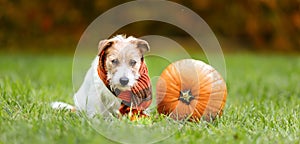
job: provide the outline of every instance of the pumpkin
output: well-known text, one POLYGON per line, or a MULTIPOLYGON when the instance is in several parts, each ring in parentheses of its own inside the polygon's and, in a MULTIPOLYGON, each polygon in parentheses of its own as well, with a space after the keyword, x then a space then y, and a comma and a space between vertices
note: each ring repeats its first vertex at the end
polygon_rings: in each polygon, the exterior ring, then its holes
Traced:
POLYGON ((169 115, 171 117, 176 120, 183 120, 187 119, 191 121, 197 121, 203 118, 208 121, 213 120, 218 116, 221 116, 226 101, 227 91, 225 82, 221 76, 214 68, 207 64, 203 62, 198 60, 188 59, 184 59, 175 62, 169 65, 162 73, 157 82, 156 91, 157 111, 161 114, 169 115))

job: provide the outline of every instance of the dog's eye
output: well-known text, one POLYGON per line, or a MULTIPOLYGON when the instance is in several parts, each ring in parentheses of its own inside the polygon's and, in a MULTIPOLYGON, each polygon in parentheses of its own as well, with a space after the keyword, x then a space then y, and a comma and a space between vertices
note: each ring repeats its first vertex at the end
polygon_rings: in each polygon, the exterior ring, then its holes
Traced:
POLYGON ((113 62, 111 63, 117 65, 119 63, 118 59, 114 59, 110 62, 113 62))
POLYGON ((135 66, 136 63, 138 63, 134 60, 130 60, 129 64, 131 65, 129 66, 135 66))

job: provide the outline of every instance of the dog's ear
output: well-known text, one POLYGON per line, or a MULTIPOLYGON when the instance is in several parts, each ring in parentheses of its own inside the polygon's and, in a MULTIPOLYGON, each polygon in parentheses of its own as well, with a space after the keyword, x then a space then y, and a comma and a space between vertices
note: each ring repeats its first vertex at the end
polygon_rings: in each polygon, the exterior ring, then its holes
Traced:
POLYGON ((106 40, 101 40, 98 45, 98 50, 99 62, 99 66, 103 69, 105 69, 106 51, 107 49, 112 46, 114 42, 110 40, 104 39, 106 40))
POLYGON ((98 55, 100 56, 103 50, 104 51, 108 49, 108 48, 112 46, 114 42, 106 39, 105 40, 101 40, 98 45, 98 55))
POLYGON ((141 52, 144 56, 144 52, 145 53, 150 51, 150 49, 149 45, 147 41, 141 39, 137 39, 136 42, 137 47, 141 52))

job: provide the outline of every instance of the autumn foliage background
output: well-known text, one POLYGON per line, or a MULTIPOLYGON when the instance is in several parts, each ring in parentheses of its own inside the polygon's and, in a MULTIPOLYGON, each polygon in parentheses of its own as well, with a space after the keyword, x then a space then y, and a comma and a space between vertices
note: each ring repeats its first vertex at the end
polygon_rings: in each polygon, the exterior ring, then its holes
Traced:
MULTIPOLYGON (((66 0, 62 1, 48 0, 33 0, 29 1, 23 0, 0 0, 0 51, 16 52, 20 51, 39 52, 58 52, 60 51, 73 52, 80 37, 87 26, 98 16, 105 11, 127 1, 89 0, 91 1, 77 0, 66 0)), ((234 50, 266 51, 271 52, 300 52, 300 0, 252 0, 240 1, 236 0, 230 1, 191 0, 187 1, 181 0, 174 0, 174 1, 187 7, 198 13, 209 25, 221 41, 221 45, 225 50, 232 50, 230 46, 222 45, 223 41, 240 45, 242 46, 234 50)), ((178 37, 184 39, 190 38, 186 33, 178 28, 159 22, 147 21, 145 22, 139 22, 131 24, 121 29, 120 32, 140 36, 154 34, 178 37)))
MULTIPOLYGON (((58 101, 74 104, 72 97, 77 90, 75 82, 83 78, 96 54, 82 53, 81 58, 73 56, 78 42, 85 29, 100 15, 110 9, 127 1, 111 0, 64 0, 60 1, 50 0, 0 0, 0 144, 20 143, 24 144, 57 143, 67 144, 66 143, 111 144, 115 143, 97 130, 103 130, 111 134, 116 138, 123 137, 127 141, 141 140, 134 143, 147 143, 163 136, 167 138, 159 143, 264 143, 295 143, 300 144, 300 82, 300 0, 173 0, 176 2, 187 7, 196 12, 206 21, 216 35, 225 54, 226 73, 223 77, 226 82, 228 93, 222 117, 217 118, 214 122, 208 122, 202 121, 198 123, 190 122, 185 123, 179 122, 174 123, 164 116, 160 118, 155 112, 156 108, 154 107, 149 119, 133 122, 125 117, 121 118, 108 119, 109 123, 101 123, 97 129, 83 115, 63 110, 59 111, 53 110, 50 105, 51 102, 58 101), (135 129, 126 126, 138 126, 138 130, 145 128, 151 128, 146 134, 135 129), (75 73, 83 72, 82 77, 75 73), (153 131, 157 128, 157 132, 153 131)), ((176 26, 156 21, 141 21, 124 26, 116 32, 134 36, 157 35, 163 36, 176 41, 190 54, 191 58, 201 60, 210 64, 200 50, 193 38, 176 26)), ((166 46, 161 46, 165 41, 159 41, 157 46, 150 42, 151 51, 156 47, 166 50, 156 55, 147 55, 146 59, 153 90, 153 105, 156 95, 155 89, 158 77, 173 59, 189 58, 171 46, 166 39, 166 46)), ((215 60, 222 60, 221 54, 217 53, 215 60)), ((93 51, 97 51, 97 43, 93 51)), ((125 18, 120 12, 120 18, 125 18)), ((168 14, 168 8, 164 11, 168 14)))

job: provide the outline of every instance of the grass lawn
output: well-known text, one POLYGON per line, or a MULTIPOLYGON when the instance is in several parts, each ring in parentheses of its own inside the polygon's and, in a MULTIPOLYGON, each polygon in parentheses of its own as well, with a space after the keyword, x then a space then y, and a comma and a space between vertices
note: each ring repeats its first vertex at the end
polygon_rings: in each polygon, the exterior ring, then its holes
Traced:
MULTIPOLYGON (((266 55, 244 54, 231 54, 226 56, 227 76, 228 95, 225 109, 222 117, 211 123, 202 121, 198 123, 189 123, 181 124, 181 129, 174 127, 160 133, 174 133, 169 138, 159 143, 300 143, 300 56, 266 55)), ((12 56, 0 55, 0 143, 8 144, 9 143, 116 143, 98 134, 96 129, 89 125, 90 122, 77 114, 65 111, 57 111, 53 110, 49 107, 49 103, 53 101, 63 101, 73 104, 72 71, 72 56, 56 56, 18 55, 12 56)), ((145 139, 153 137, 158 133, 149 133, 141 137, 130 137, 127 139, 145 139)), ((154 63, 148 61, 150 73, 158 73, 154 63)), ((111 123, 129 123, 126 119, 122 120, 116 120, 111 123)), ((159 120, 151 119, 154 124, 159 120)), ((111 131, 108 127, 106 130, 111 131)), ((113 125, 109 128, 114 128, 113 125)))

